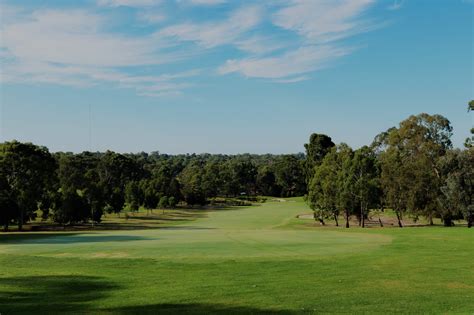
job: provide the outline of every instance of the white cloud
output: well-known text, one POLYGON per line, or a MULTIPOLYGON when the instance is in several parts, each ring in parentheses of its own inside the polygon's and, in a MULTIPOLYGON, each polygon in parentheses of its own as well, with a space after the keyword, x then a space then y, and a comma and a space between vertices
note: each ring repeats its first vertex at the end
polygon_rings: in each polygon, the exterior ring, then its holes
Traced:
POLYGON ((147 11, 144 11, 137 14, 137 17, 139 20, 148 24, 158 24, 163 22, 166 20, 166 16, 164 14, 160 13, 151 12, 147 11))
POLYGON ((1 31, 2 35, 0 45, 2 68, 2 82, 26 83, 47 83, 81 87, 106 83, 121 87, 132 88, 140 92, 148 90, 155 90, 156 86, 167 85, 170 89, 173 85, 177 88, 183 85, 172 82, 180 77, 167 75, 142 76, 131 74, 127 69, 140 66, 158 65, 175 61, 182 57, 178 52, 168 53, 163 53, 159 50, 168 48, 169 44, 154 36, 128 37, 102 31, 103 26, 107 21, 101 16, 81 10, 39 10, 31 13, 25 17, 12 18, 10 23, 1 24, 1 31))
POLYGON ((286 2, 272 14, 272 21, 274 25, 288 31, 296 33, 300 39, 299 44, 291 49, 287 49, 277 54, 263 57, 255 56, 258 52, 258 45, 252 51, 253 45, 244 50, 253 52, 254 56, 229 60, 217 70, 222 74, 238 72, 248 77, 266 78, 282 83, 293 83, 308 79, 307 74, 328 66, 331 62, 349 53, 353 50, 335 42, 349 36, 371 29, 372 25, 359 18, 370 6, 375 0, 291 0, 286 2))
POLYGON ((261 20, 261 11, 259 7, 253 6, 248 7, 244 7, 232 13, 227 20, 217 22, 199 23, 189 23, 179 24, 167 27, 160 32, 161 35, 177 38, 182 41, 193 41, 206 48, 210 48, 225 44, 231 44, 237 40, 246 32, 250 30, 258 24, 261 20))
POLYGON ((284 48, 286 46, 284 42, 270 37, 256 35, 251 37, 240 40, 235 41, 234 44, 238 49, 247 52, 259 55, 260 54, 264 54, 284 48))
POLYGON ((368 29, 369 26, 364 22, 357 19, 375 0, 334 0, 330 1, 324 0, 290 0, 288 6, 284 7, 274 14, 273 21, 275 25, 285 29, 297 32, 307 40, 316 43, 327 42, 340 39, 368 29))
POLYGON ((295 83, 303 81, 310 79, 310 77, 308 76, 298 76, 293 78, 283 79, 275 80, 275 82, 282 83, 295 83))
MULTIPOLYGON (((140 95, 154 96, 179 94, 182 89, 192 86, 185 79, 198 74, 195 70, 169 74, 138 75, 151 66, 166 65, 178 61, 191 61, 197 51, 201 57, 210 49, 224 45, 230 45, 238 49, 243 57, 233 57, 217 69, 219 74, 240 73, 247 77, 265 78, 280 83, 293 83, 307 80, 311 73, 327 66, 337 59, 351 52, 351 48, 342 46, 341 39, 371 29, 372 25, 361 17, 375 0, 298 0, 278 1, 265 5, 245 5, 227 13, 226 17, 198 22, 180 23, 159 28, 158 24, 171 21, 171 17, 166 16, 154 6, 165 3, 161 0, 96 0, 97 5, 112 7, 124 6, 138 8, 131 13, 139 20, 157 29, 150 35, 125 31, 113 32, 111 28, 118 20, 107 20, 107 15, 88 10, 42 10, 30 11, 14 6, 1 5, 2 15, 0 46, 1 82, 46 83, 73 86, 88 86, 102 84, 134 89, 140 95)), ((229 2, 225 0, 179 0, 192 5, 216 5, 229 2)))
POLYGON ((225 0, 188 0, 191 4, 198 5, 217 5, 222 4, 228 2, 225 0))
POLYGON ((7 48, 12 55, 21 60, 26 60, 81 65, 114 66, 123 66, 153 64, 157 64, 167 61, 167 57, 160 58, 156 51, 153 41, 148 38, 132 38, 100 32, 99 27, 103 21, 100 16, 82 11, 37 11, 32 14, 30 19, 3 27, 3 46, 7 48))
POLYGON ((162 0, 98 0, 97 3, 100 6, 104 6, 117 7, 121 6, 134 7, 140 8, 141 7, 148 7, 155 6, 161 4, 162 0))
POLYGON ((3 81, 14 83, 46 83, 58 85, 78 87, 88 87, 108 83, 120 88, 135 89, 139 95, 153 96, 152 95, 158 96, 157 92, 171 94, 177 94, 181 91, 179 90, 190 86, 190 84, 179 82, 178 79, 193 77, 201 73, 197 70, 187 71, 182 73, 155 75, 131 75, 123 72, 108 68, 101 68, 85 66, 60 65, 41 62, 24 62, 22 63, 14 63, 5 65, 4 70, 6 77, 2 78, 3 81))
MULTIPOLYGON (((218 70, 220 74, 224 74, 238 72, 248 77, 252 77, 272 79, 277 79, 286 78, 310 72, 326 67, 329 62, 348 53, 349 50, 327 46, 306 46, 276 57, 256 58, 250 58, 238 60, 229 60, 222 66, 218 70)), ((279 82, 285 82, 281 80, 279 82)))

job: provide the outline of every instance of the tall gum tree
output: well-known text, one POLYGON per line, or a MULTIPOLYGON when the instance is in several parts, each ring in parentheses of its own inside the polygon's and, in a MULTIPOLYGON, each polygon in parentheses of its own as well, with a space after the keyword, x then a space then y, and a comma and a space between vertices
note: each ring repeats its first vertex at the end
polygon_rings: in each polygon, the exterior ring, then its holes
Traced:
POLYGON ((387 204, 393 208, 397 216, 399 226, 403 227, 403 215, 407 210, 416 215, 424 215, 432 219, 437 203, 437 196, 440 192, 441 182, 441 174, 437 162, 439 158, 445 155, 448 150, 452 148, 451 138, 452 134, 452 127, 448 119, 440 115, 431 115, 424 113, 408 118, 400 123, 398 128, 391 128, 386 132, 376 137, 377 145, 380 149, 381 173, 381 182, 387 204))
POLYGON ((19 231, 23 229, 23 224, 36 217, 36 213, 42 200, 48 197, 50 190, 54 187, 57 180, 56 170, 57 168, 56 161, 50 153, 47 148, 34 145, 30 143, 21 143, 16 140, 11 142, 6 142, 0 145, 0 172, 3 178, 3 184, 8 192, 9 204, 14 205, 17 210, 14 219, 18 224, 19 231))

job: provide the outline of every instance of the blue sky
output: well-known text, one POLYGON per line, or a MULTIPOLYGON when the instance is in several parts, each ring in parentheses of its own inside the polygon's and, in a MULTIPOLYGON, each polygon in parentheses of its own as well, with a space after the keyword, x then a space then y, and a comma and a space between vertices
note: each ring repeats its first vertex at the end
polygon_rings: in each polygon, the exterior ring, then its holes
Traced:
POLYGON ((0 4, 1 140, 29 141, 48 146, 52 151, 115 150, 121 152, 157 151, 169 153, 205 152, 216 153, 299 153, 312 132, 327 133, 337 142, 346 142, 355 148, 371 142, 373 137, 412 114, 423 112, 443 114, 450 119, 454 127, 454 144, 460 147, 474 122, 466 110, 468 101, 474 98, 473 25, 473 2, 469 0, 310 0, 237 1, 223 0, 102 0, 67 1, 60 0, 2 0, 0 4))

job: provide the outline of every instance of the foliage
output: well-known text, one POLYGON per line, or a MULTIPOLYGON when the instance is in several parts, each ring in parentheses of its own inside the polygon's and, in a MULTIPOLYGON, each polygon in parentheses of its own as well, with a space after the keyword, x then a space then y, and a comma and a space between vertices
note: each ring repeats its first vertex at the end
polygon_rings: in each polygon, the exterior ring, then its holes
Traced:
POLYGON ((408 210, 414 215, 424 215, 432 218, 437 208, 437 197, 440 192, 441 181, 440 172, 437 166, 437 160, 444 155, 452 146, 451 140, 452 130, 451 124, 445 117, 438 115, 423 114, 412 116, 401 122, 398 128, 392 128, 377 138, 381 148, 379 156, 381 164, 381 181, 386 203, 396 211, 399 224, 401 228, 404 213, 408 210))
MULTIPOLYGON (((470 131, 471 135, 471 136, 467 138, 465 142, 465 146, 466 148, 470 148, 474 147, 474 127, 472 127, 470 131)), ((474 100, 471 100, 468 105, 468 112, 474 111, 474 100)))
MULTIPOLYGON (((472 148, 467 147, 464 151, 452 150, 450 121, 443 116, 423 114, 408 117, 398 125, 378 135, 370 147, 365 146, 355 150, 344 144, 335 146, 330 137, 323 134, 312 134, 305 147, 306 154, 263 155, 243 154, 238 155, 206 154, 166 155, 158 152, 131 154, 122 154, 110 151, 103 153, 84 152, 79 154, 58 152, 53 155, 44 147, 14 141, 0 144, 0 224, 6 229, 15 224, 21 229, 23 224, 36 218, 38 213, 61 224, 71 224, 101 221, 103 212, 120 213, 126 204, 128 210, 136 211, 141 207, 147 209, 202 205, 222 199, 234 201, 240 205, 259 201, 256 196, 290 197, 307 195, 307 201, 314 211, 315 219, 324 224, 325 218, 337 219, 343 213, 348 228, 350 217, 357 216, 362 227, 373 209, 393 208, 402 227, 404 215, 433 219, 441 218, 448 227, 458 218, 463 217, 472 226, 472 148)), ((472 101, 468 107, 472 111, 472 101)))
POLYGON ((0 210, 2 213, 4 227, 7 228, 10 223, 17 223, 21 231, 23 224, 36 217, 36 213, 40 203, 49 204, 46 200, 50 195, 50 191, 55 189, 55 184, 57 180, 56 171, 56 161, 45 147, 36 146, 30 143, 22 143, 15 141, 0 144, 0 166, 1 184, 5 190, 1 192, 2 206, 0 210))
POLYGON ((320 165, 325 156, 326 156, 335 145, 330 137, 324 134, 318 134, 314 133, 310 136, 309 143, 304 145, 306 152, 306 163, 305 167, 306 177, 307 181, 309 182, 313 176, 314 168, 320 165))

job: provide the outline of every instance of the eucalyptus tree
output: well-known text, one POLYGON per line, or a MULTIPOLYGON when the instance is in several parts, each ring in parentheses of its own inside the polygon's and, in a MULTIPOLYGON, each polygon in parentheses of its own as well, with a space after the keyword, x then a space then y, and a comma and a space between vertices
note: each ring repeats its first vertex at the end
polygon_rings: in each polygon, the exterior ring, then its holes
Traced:
POLYGON ((140 206, 144 203, 144 193, 139 184, 139 182, 135 181, 129 181, 125 186, 125 201, 128 205, 129 209, 132 211, 138 211, 140 206))
POLYGON ((202 186, 204 193, 207 197, 214 197, 220 194, 222 189, 222 177, 220 176, 221 170, 221 165, 218 161, 212 160, 214 161, 209 161, 205 164, 203 172, 202 181, 202 186))
POLYGON ((143 171, 137 163, 131 158, 124 155, 109 151, 107 151, 101 158, 98 167, 98 173, 100 181, 100 185, 102 186, 108 207, 111 211, 118 213, 122 210, 125 202, 125 186, 130 181, 139 179, 141 176, 143 171))
MULTIPOLYGON (((472 148, 474 145, 474 127, 471 127, 470 134, 471 132, 471 136, 466 139, 465 143, 465 147, 468 148, 472 148)), ((468 105, 468 112, 474 111, 474 100, 471 100, 468 105)))
POLYGON ((258 168, 256 182, 258 192, 263 195, 268 196, 281 196, 281 187, 277 184, 276 179, 274 168, 272 165, 263 165, 258 168))
POLYGON ((276 160, 275 165, 275 169, 276 183, 281 189, 281 197, 289 197, 300 196, 304 194, 306 190, 306 186, 304 176, 304 160, 300 160, 294 155, 282 155, 276 160))
POLYGON ((324 134, 312 133, 308 143, 304 145, 306 153, 305 170, 305 176, 308 184, 311 180, 311 179, 314 174, 314 168, 320 164, 325 156, 335 145, 330 137, 324 134))
POLYGON ((308 189, 308 197, 307 201, 314 212, 316 220, 323 224, 325 218, 334 218, 338 226, 338 214, 344 213, 347 229, 350 225, 350 217, 355 213, 356 203, 354 197, 355 191, 354 181, 352 177, 352 168, 354 153, 348 145, 341 144, 333 148, 324 157, 319 166, 316 166, 314 175, 310 182, 308 189))
POLYGON ((55 154, 58 162, 58 168, 59 188, 57 196, 54 203, 52 218, 57 222, 63 224, 82 222, 89 220, 96 222, 100 222, 105 204, 105 194, 101 185, 97 168, 101 157, 101 154, 86 152, 80 154, 64 153, 55 154), (78 208, 76 204, 81 204, 78 208))
POLYGON ((338 196, 340 191, 338 185, 338 173, 340 170, 338 160, 338 153, 336 149, 332 149, 323 159, 320 165, 315 168, 314 175, 309 183, 308 190, 307 201, 310 207, 314 212, 314 218, 324 225, 324 219, 332 217, 335 221, 337 226, 339 225, 338 218, 340 211, 338 204, 338 196))
MULTIPOLYGON (((11 188, 8 184, 5 173, 0 173, 0 224, 5 232, 8 231, 9 225, 18 221, 18 216, 19 210, 11 188)), ((0 172, 4 172, 3 168, 0 168, 0 172)))
POLYGON ((47 199, 51 194, 51 190, 55 190, 57 179, 56 171, 57 167, 56 161, 47 148, 34 145, 30 143, 21 143, 17 141, 13 141, 0 144, 0 173, 2 177, 1 183, 5 190, 2 194, 3 204, 2 209, 9 205, 13 207, 9 210, 1 210, 6 213, 6 221, 10 223, 14 222, 18 224, 19 230, 22 230, 23 224, 36 217, 36 212, 43 200, 47 199), (14 216, 11 209, 17 210, 14 216))
POLYGON ((188 164, 179 176, 179 180, 181 188, 181 192, 185 201, 190 205, 204 205, 206 202, 206 198, 205 193, 202 186, 203 170, 203 161, 195 160, 188 164))
POLYGON ((358 205, 354 197, 355 192, 352 177, 352 164, 354 153, 351 147, 344 143, 337 146, 338 157, 337 161, 339 170, 337 176, 338 193, 337 202, 337 206, 344 215, 345 219, 345 225, 348 229, 350 225, 350 218, 353 214, 357 214, 356 210, 358 205))
POLYGON ((365 146, 355 151, 352 160, 350 171, 349 184, 351 187, 350 191, 358 205, 359 205, 360 211, 358 215, 361 227, 365 227, 365 220, 371 207, 379 206, 380 195, 379 182, 379 170, 376 156, 372 150, 369 147, 365 146))
POLYGON ((473 227, 474 219, 474 148, 463 150, 453 150, 449 152, 438 162, 441 170, 443 183, 441 189, 442 194, 438 195, 439 207, 439 212, 445 226, 453 226, 453 220, 464 218, 467 222, 468 228, 473 227))
POLYGON ((376 138, 377 145, 380 149, 381 175, 381 182, 387 204, 393 208, 397 216, 399 227, 403 226, 402 221, 404 213, 408 210, 415 215, 421 214, 431 218, 435 214, 437 194, 439 194, 441 182, 441 175, 436 161, 444 155, 452 146, 451 140, 452 128, 449 120, 440 115, 431 115, 423 113, 416 116, 411 116, 400 123, 398 128, 392 128, 376 138))

